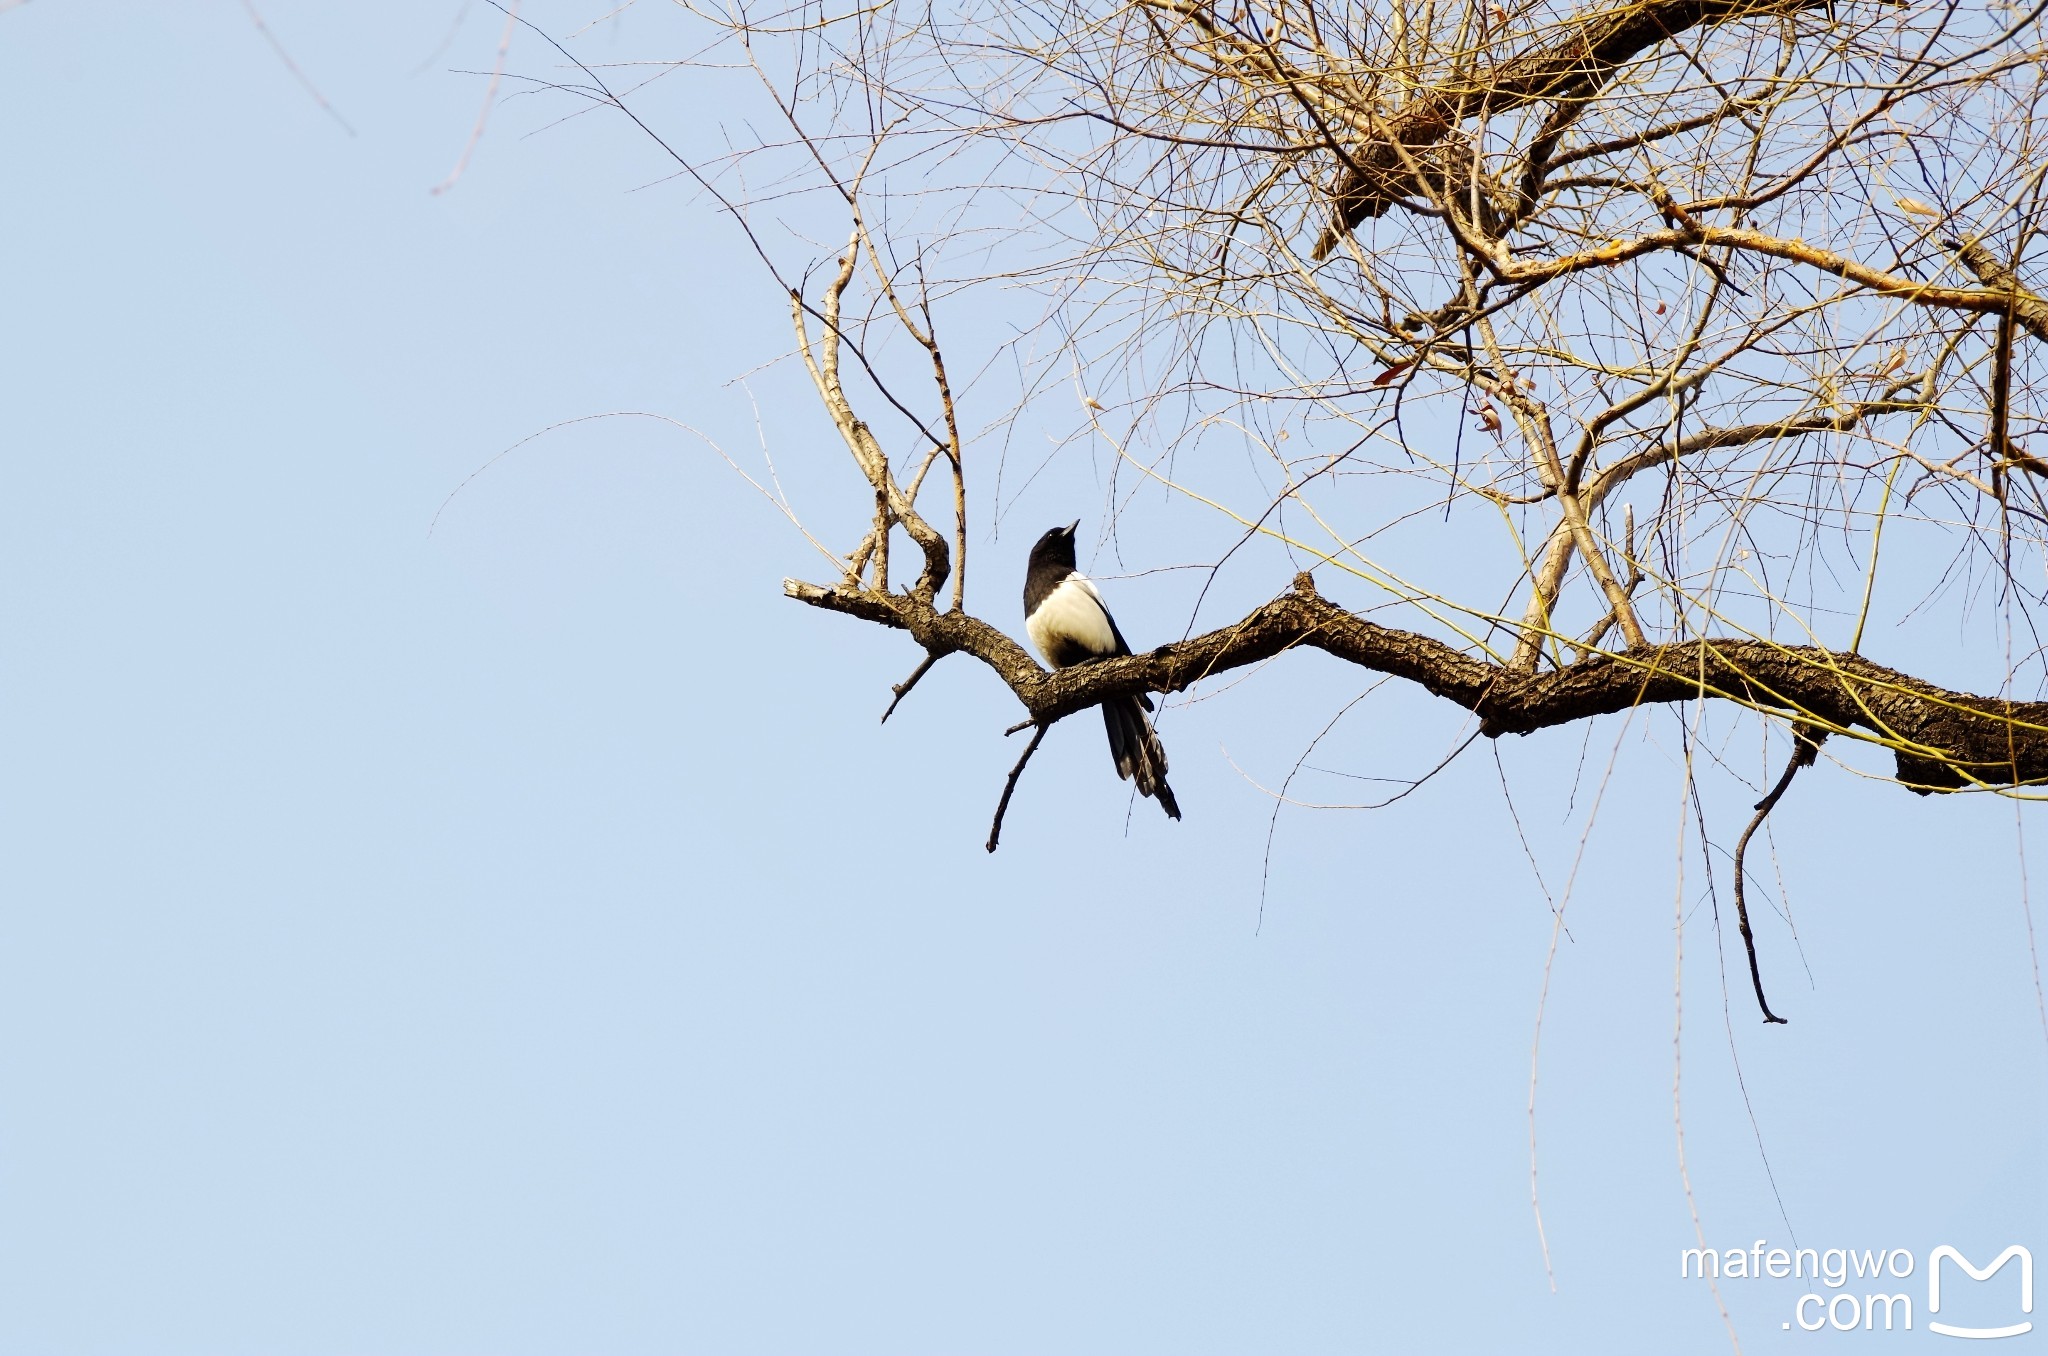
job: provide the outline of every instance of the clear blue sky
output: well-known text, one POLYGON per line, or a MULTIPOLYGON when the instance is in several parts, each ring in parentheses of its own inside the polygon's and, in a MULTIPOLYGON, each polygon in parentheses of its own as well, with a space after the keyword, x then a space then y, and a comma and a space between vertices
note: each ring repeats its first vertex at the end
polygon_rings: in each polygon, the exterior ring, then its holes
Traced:
MULTIPOLYGON (((1016 704, 964 659, 940 668, 887 728, 875 716, 917 656, 901 638, 782 601, 779 579, 817 571, 805 544, 700 443, 651 421, 585 422, 528 444, 439 506, 495 453, 557 422, 619 409, 666 413, 755 455, 754 411, 732 379, 787 347, 780 301, 718 219, 619 121, 515 102, 500 111, 459 185, 434 197, 474 119, 497 16, 448 3, 265 4, 267 22, 356 132, 348 136, 294 81, 238 5, 35 0, 0 13, 0 181, 7 186, 0 308, 0 1351, 7 1353, 1620 1352, 1729 1350, 1712 1296, 1676 1269, 1695 1236, 1673 1130, 1675 1049, 1692 1196, 1708 1243, 2047 1251, 2042 1123, 2047 1058, 2010 802, 1921 799, 1824 763, 1774 821, 1799 941, 1774 912, 1759 925, 1785 1028, 1755 1022, 1731 925, 1719 942, 1691 828, 1678 885, 1679 720, 1668 713, 1480 747, 1415 796, 1375 813, 1283 814, 1260 924, 1269 785, 1364 677, 1306 656, 1164 718, 1186 823, 1129 808, 1089 720, 1057 729, 1021 790, 998 856, 981 851, 1016 704), (1530 1204, 1529 1059, 1553 918, 1510 817, 1503 775, 1551 895, 1560 893, 1616 741, 1621 753, 1570 897, 1543 1030, 1537 1124, 1552 1293, 1530 1204), (1674 1046, 1675 914, 1683 912, 1683 1037, 1674 1046)), ((1367 777, 1413 776, 1463 737, 1458 712, 1390 686, 1317 759, 1367 777)), ((1746 1350, 1942 1347, 1940 1337, 1787 1333, 1791 1282, 1722 1288, 1746 1350)), ((812 409, 777 397, 762 412, 777 460, 819 501, 850 483, 812 409)), ((978 537, 979 607, 1007 626, 1029 530, 978 537)), ((1141 579, 1108 585, 1134 642, 1153 643, 1185 621, 1141 579)), ((1094 511, 1086 472, 1019 500, 1026 528, 1094 511)), ((1895 634, 1873 655, 1951 681, 1942 640, 1895 634)), ((1706 810, 1731 843, 1752 792, 1710 769, 1706 810)), ((1754 727, 1716 717, 1712 747, 1752 776, 1761 765, 1754 727)), ((566 32, 589 8, 540 3, 531 17, 566 32)))

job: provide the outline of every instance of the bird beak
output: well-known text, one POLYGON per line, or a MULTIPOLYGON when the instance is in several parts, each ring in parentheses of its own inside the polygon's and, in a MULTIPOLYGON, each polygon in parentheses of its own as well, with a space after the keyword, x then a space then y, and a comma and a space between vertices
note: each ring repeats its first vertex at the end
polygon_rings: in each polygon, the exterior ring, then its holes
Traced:
POLYGON ((1073 536, 1078 528, 1079 524, 1081 520, 1075 520, 1075 522, 1067 526, 1064 530, 1066 535, 1073 536))

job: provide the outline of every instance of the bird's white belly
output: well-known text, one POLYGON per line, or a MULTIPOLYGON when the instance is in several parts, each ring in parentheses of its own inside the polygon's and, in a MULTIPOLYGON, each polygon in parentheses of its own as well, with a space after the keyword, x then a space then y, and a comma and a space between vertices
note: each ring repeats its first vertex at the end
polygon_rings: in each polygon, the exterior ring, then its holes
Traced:
POLYGON ((1116 652, 1115 634, 1106 612, 1094 593, 1092 583, 1076 572, 1062 582, 1026 620, 1027 635, 1049 663, 1059 649, 1077 646, 1086 649, 1091 656, 1107 656, 1116 652), (1058 645, 1062 638, 1069 643, 1067 647, 1058 645))

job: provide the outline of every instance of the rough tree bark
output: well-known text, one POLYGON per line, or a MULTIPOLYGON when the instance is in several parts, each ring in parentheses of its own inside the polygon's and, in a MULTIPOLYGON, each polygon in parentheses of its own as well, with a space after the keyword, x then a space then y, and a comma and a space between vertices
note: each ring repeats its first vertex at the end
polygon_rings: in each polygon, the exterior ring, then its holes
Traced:
POLYGON ((1478 659, 1431 637, 1376 625, 1319 596, 1309 573, 1300 573, 1287 591, 1234 624, 1141 654, 1048 672, 1003 631, 962 611, 939 611, 915 595, 784 580, 785 595, 812 606, 905 631, 934 658, 963 653, 982 661, 1012 689, 1033 724, 1049 725, 1119 694, 1181 692, 1210 677, 1297 649, 1316 650, 1368 670, 1397 676, 1478 715, 1485 736, 1524 735, 1647 704, 1719 699, 1785 716, 1830 733, 1865 732, 1894 750, 1899 783, 1921 794, 1970 786, 2019 786, 2048 781, 2048 702, 2023 702, 1952 692, 1854 655, 1753 640, 1697 640, 1594 655, 1560 670, 1534 674, 1478 659))

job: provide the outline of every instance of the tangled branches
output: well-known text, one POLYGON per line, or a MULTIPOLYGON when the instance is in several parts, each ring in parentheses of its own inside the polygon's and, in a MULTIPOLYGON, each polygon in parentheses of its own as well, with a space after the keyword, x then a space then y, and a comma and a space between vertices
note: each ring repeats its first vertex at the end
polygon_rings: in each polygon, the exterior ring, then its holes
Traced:
POLYGON ((1168 692, 1300 646, 1407 679, 1481 716, 1486 734, 1529 732, 1647 703, 1721 700, 1824 737, 1885 747, 1910 790, 2023 789, 2048 781, 2048 708, 2014 695, 2041 686, 2048 645, 2014 646, 2040 600, 2048 461, 2026 450, 2041 430, 2048 314, 2032 259, 2048 173, 2040 12, 1873 0, 1391 0, 1081 0, 947 9, 904 0, 842 14, 813 7, 713 15, 784 127, 703 171, 775 268, 764 213, 815 261, 818 222, 846 241, 820 284, 783 279, 805 372, 865 484, 865 531, 831 584, 787 583, 797 600, 908 632, 926 653, 898 701, 938 657, 965 652, 1000 674, 1039 728, 1120 692, 1168 692), (968 605, 963 567, 970 538, 1005 512, 1002 449, 1025 418, 1048 423, 1055 455, 1107 455, 1107 516, 1125 526, 1140 488, 1203 507, 1217 528, 1193 553, 1273 583, 1313 564, 1329 598, 1306 580, 1222 628, 1147 653, 1050 675, 968 605), (1881 580, 2006 643, 1972 696, 1866 658, 1881 580), (956 391, 932 317, 969 314, 976 379, 956 391), (944 527, 926 519, 927 473, 943 462, 952 493, 944 527), (903 536, 921 562, 911 583, 891 577, 890 543, 903 536), (968 399, 998 413, 978 435, 959 422, 968 399))

